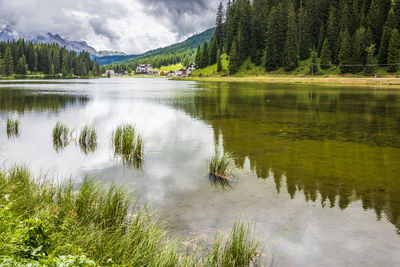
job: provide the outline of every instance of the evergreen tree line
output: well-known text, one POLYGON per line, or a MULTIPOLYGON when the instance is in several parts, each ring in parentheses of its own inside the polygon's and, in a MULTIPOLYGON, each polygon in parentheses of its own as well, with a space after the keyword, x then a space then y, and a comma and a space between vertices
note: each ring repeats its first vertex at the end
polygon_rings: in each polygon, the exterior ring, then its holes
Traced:
POLYGON ((0 76, 10 76, 14 74, 18 74, 23 75, 34 72, 39 72, 53 76, 60 73, 65 77, 74 75, 81 76, 97 76, 99 73, 99 64, 91 59, 89 52, 79 52, 68 50, 64 47, 61 47, 57 44, 46 44, 27 42, 23 39, 19 39, 18 41, 6 42, 0 42, 0 76))
POLYGON ((198 48, 196 56, 196 64, 201 68, 217 63, 220 70, 221 54, 226 53, 229 57, 229 69, 230 75, 236 73, 245 60, 249 58, 257 66, 263 65, 266 71, 272 71, 282 68, 288 71, 296 69, 300 60, 305 60, 311 58, 312 65, 318 65, 323 69, 328 69, 334 65, 338 65, 342 73, 373 72, 378 65, 387 67, 388 72, 398 72, 400 57, 400 0, 252 0, 229 0, 225 10, 221 2, 218 9, 216 21, 216 28, 213 38, 198 48))

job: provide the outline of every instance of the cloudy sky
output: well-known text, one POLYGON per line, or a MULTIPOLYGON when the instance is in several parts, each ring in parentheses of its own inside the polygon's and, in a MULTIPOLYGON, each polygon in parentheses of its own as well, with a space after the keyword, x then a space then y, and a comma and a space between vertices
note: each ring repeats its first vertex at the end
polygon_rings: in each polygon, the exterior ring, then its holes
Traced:
POLYGON ((57 33, 70 40, 84 40, 98 50, 116 50, 128 53, 138 53, 164 46, 183 40, 188 37, 214 26, 215 20, 215 14, 220 0, 0 0, 0 25, 7 25, 26 38, 49 32, 55 34, 57 33))

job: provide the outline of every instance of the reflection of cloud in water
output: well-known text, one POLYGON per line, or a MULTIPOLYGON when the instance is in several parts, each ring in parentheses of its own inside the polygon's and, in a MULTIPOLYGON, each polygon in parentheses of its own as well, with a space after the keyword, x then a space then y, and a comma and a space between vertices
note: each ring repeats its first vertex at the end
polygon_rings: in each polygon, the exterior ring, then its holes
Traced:
MULTIPOLYGON (((79 95, 87 95, 89 101, 84 105, 75 105, 58 112, 35 112, 23 113, 20 117, 23 128, 20 138, 8 140, 5 131, 0 131, 0 158, 8 163, 29 164, 36 172, 45 171, 63 177, 72 174, 73 178, 85 174, 95 175, 107 182, 116 181, 130 191, 138 189, 134 194, 149 202, 160 217, 168 217, 171 228, 181 235, 203 232, 213 234, 219 231, 229 232, 237 217, 242 216, 256 222, 257 237, 266 243, 266 252, 275 256, 275 266, 303 265, 308 266, 361 265, 390 266, 399 265, 400 236, 395 234, 395 229, 384 215, 378 222, 374 211, 362 209, 373 205, 390 209, 368 196, 377 196, 380 191, 367 192, 373 184, 363 183, 357 174, 366 174, 365 178, 381 177, 382 170, 368 167, 367 162, 371 159, 390 165, 393 157, 380 161, 388 152, 393 154, 394 148, 366 146, 366 139, 352 146, 345 142, 333 142, 330 133, 324 142, 298 140, 274 135, 277 127, 285 126, 285 121, 295 118, 299 120, 309 117, 302 115, 301 110, 308 110, 301 92, 298 102, 292 94, 284 95, 291 90, 267 96, 272 107, 265 104, 264 94, 269 90, 256 90, 256 96, 250 88, 243 90, 232 90, 233 96, 222 92, 217 88, 202 90, 205 85, 198 85, 200 90, 193 90, 194 83, 168 81, 157 79, 103 79, 83 83, 79 81, 66 84, 32 85, 34 90, 69 90, 79 95), (122 163, 114 161, 110 142, 112 130, 122 123, 132 123, 145 140, 145 165, 142 172, 123 167, 122 163), (213 155, 216 139, 226 149, 233 152, 238 166, 244 166, 244 170, 237 171, 238 180, 228 191, 219 191, 212 188, 207 177, 207 160, 213 155), (98 150, 85 156, 73 143, 58 155, 53 149, 51 133, 55 123, 60 120, 77 134, 83 125, 93 125, 98 131, 98 150), (353 189, 346 192, 335 190, 340 187, 353 189), (321 195, 328 197, 323 208, 321 195), (348 166, 352 167, 350 176, 346 175, 348 166), (326 178, 322 174, 339 172, 326 178), (328 201, 332 201, 337 205, 331 208, 328 201), (354 193, 366 193, 363 198, 354 193), (340 201, 339 195, 347 197, 340 201), (323 167, 320 162, 328 162, 323 167), (257 179, 257 175, 266 179, 257 179)), ((319 119, 329 120, 329 114, 326 110, 314 118, 317 123, 319 119)), ((293 134, 301 123, 288 125, 293 134)), ((396 188, 397 183, 388 183, 387 188, 396 188)), ((8 117, 10 113, 1 111, 0 117, 8 117)), ((385 169, 386 178, 392 174, 389 169, 385 169)), ((386 181, 377 178, 378 186, 386 181)), ((320 100, 325 103, 325 96, 321 95, 320 100)), ((324 109, 330 109, 331 105, 324 105, 324 109)), ((328 127, 329 134, 334 127, 328 127)), ((336 98, 328 99, 334 103, 336 98)), ((305 133, 301 127, 299 133, 305 133)))

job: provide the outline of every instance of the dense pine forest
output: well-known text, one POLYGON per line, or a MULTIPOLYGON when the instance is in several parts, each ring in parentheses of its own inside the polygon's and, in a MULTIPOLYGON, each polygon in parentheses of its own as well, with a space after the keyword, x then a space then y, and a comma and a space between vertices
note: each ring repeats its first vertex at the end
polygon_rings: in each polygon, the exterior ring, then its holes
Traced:
POLYGON ((216 63, 221 72, 221 55, 225 53, 229 58, 229 74, 235 74, 243 63, 249 58, 256 66, 262 66, 264 70, 269 72, 281 69, 289 72, 299 67, 299 62, 308 59, 313 72, 330 68, 334 66, 339 68, 341 73, 374 73, 378 67, 384 68, 389 72, 397 72, 399 68, 400 56, 400 0, 247 0, 229 0, 226 7, 220 4, 217 14, 215 34, 209 43, 205 42, 203 46, 198 48, 196 59, 196 63, 201 69, 216 63))
POLYGON ((90 54, 87 52, 82 52, 70 51, 56 44, 43 44, 28 42, 22 39, 11 42, 0 42, 0 76, 6 76, 34 74, 41 73, 50 76, 59 76, 66 77, 83 76, 81 77, 96 76, 99 74, 99 64, 90 59, 90 54))

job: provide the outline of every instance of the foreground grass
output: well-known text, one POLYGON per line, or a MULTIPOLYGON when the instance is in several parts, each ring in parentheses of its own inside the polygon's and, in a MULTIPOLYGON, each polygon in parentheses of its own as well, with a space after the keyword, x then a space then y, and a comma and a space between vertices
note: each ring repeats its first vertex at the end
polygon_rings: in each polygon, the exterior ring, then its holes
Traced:
POLYGON ((85 178, 77 191, 73 189, 77 187, 71 182, 58 186, 34 178, 25 167, 15 167, 7 171, 0 169, 0 266, 7 266, 170 266, 254 266, 260 264, 260 244, 254 241, 251 229, 245 224, 237 223, 228 239, 224 243, 222 238, 217 238, 211 250, 205 248, 202 254, 198 255, 174 239, 168 238, 166 231, 145 208, 139 208, 131 203, 127 192, 112 184, 105 188, 92 179, 85 178))

